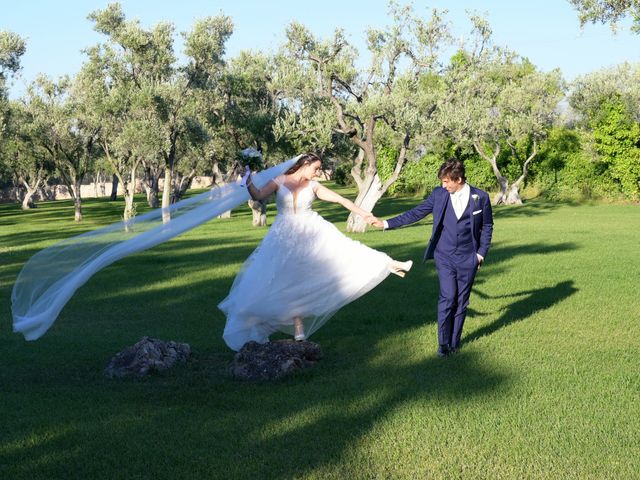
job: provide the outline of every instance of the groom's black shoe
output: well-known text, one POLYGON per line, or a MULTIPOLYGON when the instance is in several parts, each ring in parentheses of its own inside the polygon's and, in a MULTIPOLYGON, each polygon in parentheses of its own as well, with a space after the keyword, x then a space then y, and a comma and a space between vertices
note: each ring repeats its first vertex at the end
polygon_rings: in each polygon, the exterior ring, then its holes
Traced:
POLYGON ((443 344, 445 345, 439 345, 437 352, 437 356, 443 358, 441 357, 446 357, 450 352, 449 345, 447 344, 443 344))

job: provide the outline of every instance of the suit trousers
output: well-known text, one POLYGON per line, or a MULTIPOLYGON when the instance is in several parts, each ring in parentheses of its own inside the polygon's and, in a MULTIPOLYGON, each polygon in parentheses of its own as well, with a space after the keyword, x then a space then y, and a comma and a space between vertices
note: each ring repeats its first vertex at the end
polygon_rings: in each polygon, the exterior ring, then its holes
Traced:
POLYGON ((436 252, 434 258, 439 280, 440 288, 438 307, 438 339, 440 345, 448 345, 452 348, 458 348, 464 324, 472 286, 474 281, 478 266, 478 260, 475 252, 468 254, 455 254, 447 255, 436 252))

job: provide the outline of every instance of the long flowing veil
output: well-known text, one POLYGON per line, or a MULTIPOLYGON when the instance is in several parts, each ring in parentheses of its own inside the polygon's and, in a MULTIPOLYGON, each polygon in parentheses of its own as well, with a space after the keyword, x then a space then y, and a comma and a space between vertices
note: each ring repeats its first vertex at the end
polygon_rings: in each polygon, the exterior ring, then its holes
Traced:
MULTIPOLYGON (((165 209, 157 209, 126 222, 120 222, 64 240, 35 254, 24 266, 17 278, 12 293, 13 330, 23 334, 26 340, 36 340, 49 329, 64 306, 77 290, 94 274, 103 268, 124 257, 149 248, 166 241, 209 220, 233 208, 249 199, 248 189, 239 183, 233 183, 214 188, 197 196, 183 200, 165 209)), ((254 184, 259 187, 288 170, 297 159, 296 157, 254 175, 254 184)))

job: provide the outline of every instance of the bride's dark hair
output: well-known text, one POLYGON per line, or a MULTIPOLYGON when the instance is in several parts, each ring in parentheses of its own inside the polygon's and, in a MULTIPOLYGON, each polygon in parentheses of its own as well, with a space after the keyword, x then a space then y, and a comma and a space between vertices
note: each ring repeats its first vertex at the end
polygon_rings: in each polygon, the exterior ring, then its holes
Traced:
POLYGON ((285 175, 289 175, 294 173, 298 170, 303 166, 317 161, 321 162, 321 158, 317 155, 308 151, 307 153, 302 154, 295 164, 291 168, 285 172, 285 175))

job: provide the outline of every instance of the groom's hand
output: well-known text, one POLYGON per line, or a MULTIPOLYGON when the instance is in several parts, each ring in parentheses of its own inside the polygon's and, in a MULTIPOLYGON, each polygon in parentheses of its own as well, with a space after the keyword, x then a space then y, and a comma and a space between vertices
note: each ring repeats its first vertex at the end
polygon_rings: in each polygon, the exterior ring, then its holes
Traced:
POLYGON ((484 257, 476 253, 478 262, 478 266, 477 268, 479 269, 484 261, 484 257))
POLYGON ((370 225, 380 228, 384 228, 384 224, 383 221, 374 216, 371 217, 370 225))

